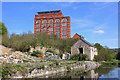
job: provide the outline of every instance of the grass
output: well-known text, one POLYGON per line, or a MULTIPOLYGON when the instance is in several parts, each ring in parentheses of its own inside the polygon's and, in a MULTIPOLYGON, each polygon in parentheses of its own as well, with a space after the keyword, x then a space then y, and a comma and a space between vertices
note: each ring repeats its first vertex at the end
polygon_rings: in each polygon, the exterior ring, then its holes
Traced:
POLYGON ((27 60, 23 60, 23 62, 30 62, 27 60))
POLYGON ((113 59, 112 61, 101 62, 102 65, 118 65, 119 62, 120 64, 120 60, 113 59))

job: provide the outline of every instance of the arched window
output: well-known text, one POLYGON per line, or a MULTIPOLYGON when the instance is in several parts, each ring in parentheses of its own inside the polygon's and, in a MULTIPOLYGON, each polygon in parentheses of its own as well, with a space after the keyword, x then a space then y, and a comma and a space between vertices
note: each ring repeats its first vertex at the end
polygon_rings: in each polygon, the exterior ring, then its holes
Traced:
POLYGON ((52 16, 49 17, 52 18, 52 16))
POLYGON ((62 22, 67 22, 67 19, 63 19, 62 22))
POLYGON ((37 23, 37 24, 42 22, 40 20, 35 22, 37 23))
POLYGON ((43 23, 47 23, 47 20, 44 20, 43 23))
POLYGON ((60 22, 60 20, 58 19, 54 22, 60 22))
POLYGON ((46 16, 43 17, 46 18, 46 16))
POLYGON ((40 17, 37 18, 40 19, 40 17))
POLYGON ((49 20, 49 23, 53 23, 53 20, 49 20))
POLYGON ((58 15, 55 17, 60 17, 58 15))

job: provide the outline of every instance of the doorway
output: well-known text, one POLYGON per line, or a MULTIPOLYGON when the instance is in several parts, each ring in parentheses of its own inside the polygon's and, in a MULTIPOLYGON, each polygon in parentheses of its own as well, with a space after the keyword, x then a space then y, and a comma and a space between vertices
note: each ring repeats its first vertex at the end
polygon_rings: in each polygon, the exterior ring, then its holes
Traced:
POLYGON ((83 54, 83 48, 79 48, 79 54, 83 54))

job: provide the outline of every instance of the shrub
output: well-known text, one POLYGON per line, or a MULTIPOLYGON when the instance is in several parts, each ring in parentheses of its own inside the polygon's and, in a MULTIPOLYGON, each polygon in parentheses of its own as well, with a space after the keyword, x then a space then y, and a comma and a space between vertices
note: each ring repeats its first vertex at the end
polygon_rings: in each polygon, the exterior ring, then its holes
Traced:
POLYGON ((27 52, 24 54, 29 55, 30 55, 30 52, 27 52))
POLYGON ((69 72, 71 69, 71 68, 72 67, 68 66, 66 67, 69 72))
POLYGON ((55 61, 56 66, 60 65, 59 64, 59 62, 57 61, 55 61))
POLYGON ((45 52, 50 52, 55 54, 55 51, 50 49, 49 49, 45 52))
POLYGON ((78 54, 74 54, 76 55, 71 55, 70 58, 72 60, 78 60, 80 55, 78 54))
POLYGON ((78 60, 79 61, 84 60, 88 60, 88 55, 84 54, 80 55, 81 54, 77 54, 69 56, 72 57, 69 59, 74 60, 78 60))
POLYGON ((31 53, 31 56, 37 56, 35 57, 42 56, 42 52, 38 51, 33 51, 33 53, 31 53))
POLYGON ((45 70, 45 65, 41 65, 41 69, 45 70))
POLYGON ((95 61, 112 61, 112 59, 115 59, 115 55, 113 51, 108 48, 103 48, 100 44, 96 43, 95 45, 98 51, 98 56, 97 54, 94 58, 95 61))

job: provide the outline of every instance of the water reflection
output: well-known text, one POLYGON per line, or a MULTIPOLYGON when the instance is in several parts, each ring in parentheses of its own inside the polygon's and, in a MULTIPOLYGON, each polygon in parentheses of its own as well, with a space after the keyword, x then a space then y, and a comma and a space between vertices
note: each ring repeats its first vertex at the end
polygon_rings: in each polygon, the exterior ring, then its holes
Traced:
POLYGON ((55 74, 53 74, 45 76, 39 77, 40 78, 68 78, 66 79, 79 78, 80 80, 83 79, 90 78, 94 78, 94 80, 100 79, 103 78, 120 78, 119 73, 120 75, 120 67, 108 65, 104 66, 99 66, 101 67, 94 69, 96 70, 91 70, 87 72, 84 72, 80 70, 74 70, 67 72, 62 72, 55 74))

